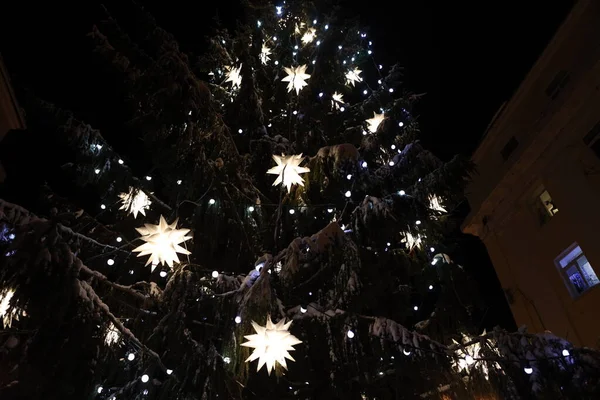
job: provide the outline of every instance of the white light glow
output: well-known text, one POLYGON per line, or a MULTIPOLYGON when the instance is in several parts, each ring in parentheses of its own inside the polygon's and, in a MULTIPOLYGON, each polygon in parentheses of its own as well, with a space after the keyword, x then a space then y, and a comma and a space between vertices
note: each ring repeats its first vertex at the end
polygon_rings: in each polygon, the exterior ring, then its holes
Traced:
POLYGON ((288 194, 291 190, 291 187, 294 183, 304 187, 304 180, 299 174, 310 172, 309 168, 299 166, 303 159, 302 154, 298 155, 285 156, 283 153, 281 156, 273 155, 273 159, 278 164, 267 171, 267 174, 273 174, 278 175, 277 179, 274 181, 273 186, 280 184, 280 183, 287 188, 288 194))
POLYGON ((133 252, 139 252, 138 257, 150 255, 145 265, 152 264, 151 270, 152 272, 157 264, 165 264, 172 268, 174 262, 180 262, 177 253, 188 255, 192 253, 179 245, 193 237, 186 235, 191 231, 188 229, 176 229, 177 219, 169 225, 161 214, 158 225, 146 224, 143 227, 135 229, 142 235, 141 239, 146 242, 142 245, 134 249, 133 252))
POLYGON ((133 187, 129 187, 129 191, 126 193, 122 193, 118 195, 122 204, 119 209, 127 211, 129 214, 133 214, 134 218, 137 218, 138 213, 139 213, 145 216, 145 211, 150 208, 150 206, 152 203, 146 193, 141 190, 137 189, 133 187))

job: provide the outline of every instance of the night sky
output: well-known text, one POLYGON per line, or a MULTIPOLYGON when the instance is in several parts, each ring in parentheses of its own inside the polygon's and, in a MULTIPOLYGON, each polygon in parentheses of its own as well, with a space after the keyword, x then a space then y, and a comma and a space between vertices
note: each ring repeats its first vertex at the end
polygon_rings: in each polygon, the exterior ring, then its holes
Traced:
MULTIPOLYGON (((348 13, 360 16, 374 44, 374 55, 384 66, 398 61, 406 70, 406 87, 414 93, 428 93, 418 107, 424 144, 441 158, 446 160, 456 153, 471 154, 499 106, 510 97, 548 42, 573 4, 575 0, 479 2, 445 2, 425 0, 398 1, 370 0, 366 1, 342 1, 348 13)), ((5 19, 0 28, 0 51, 16 83, 32 87, 39 96, 75 110, 78 117, 101 129, 106 122, 95 120, 89 110, 106 102, 104 95, 109 90, 93 65, 92 45, 85 35, 105 15, 96 2, 71 6, 43 3, 18 2, 18 5, 3 6, 5 19), (77 100, 86 111, 85 115, 78 114, 77 104, 77 100)), ((204 37, 210 33, 213 16, 218 15, 226 25, 234 26, 239 8, 238 1, 222 0, 206 6, 205 1, 161 1, 147 6, 162 27, 174 34, 184 51, 200 54, 204 48, 204 37)), ((468 267, 480 282, 490 309, 483 326, 499 324, 512 329, 510 315, 483 245, 475 240, 464 238, 466 250, 458 262, 468 267)), ((119 2, 103 2, 119 20, 119 2)))

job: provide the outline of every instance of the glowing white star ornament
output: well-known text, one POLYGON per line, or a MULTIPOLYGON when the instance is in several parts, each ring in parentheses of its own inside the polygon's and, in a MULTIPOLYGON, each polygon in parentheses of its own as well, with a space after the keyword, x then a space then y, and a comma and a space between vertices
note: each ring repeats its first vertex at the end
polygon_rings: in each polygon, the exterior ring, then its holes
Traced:
POLYGON ((354 68, 354 70, 350 70, 345 74, 347 84, 350 85, 355 86, 355 82, 360 82, 363 80, 360 76, 360 75, 362 71, 357 68, 354 68))
POLYGON ((447 213, 447 211, 441 204, 441 199, 436 195, 430 195, 428 199, 429 201, 429 208, 432 210, 444 213, 447 213))
POLYGON ((344 104, 343 95, 337 92, 335 92, 332 96, 332 101, 331 99, 332 106, 334 109, 338 109, 344 104))
POLYGON ((285 71, 288 75, 282 79, 282 82, 288 82, 287 88, 289 93, 294 88, 298 94, 300 90, 304 87, 308 85, 305 81, 312 75, 306 74, 307 65, 302 65, 297 67, 289 67, 291 68, 284 67, 285 71))
POLYGON ((286 186, 289 194, 292 184, 297 184, 304 187, 304 179, 298 174, 309 172, 309 168, 299 166, 303 159, 302 154, 298 155, 285 156, 283 153, 281 156, 273 155, 273 158, 277 164, 275 167, 270 168, 267 172, 267 174, 274 174, 278 175, 277 179, 273 182, 273 187, 281 183, 286 186))
POLYGON ((151 271, 153 271, 158 264, 167 264, 171 269, 173 266, 173 262, 180 262, 177 253, 186 254, 191 254, 189 251, 178 245, 192 238, 186 234, 191 230, 187 229, 176 229, 177 220, 169 225, 161 214, 159 225, 147 224, 143 227, 135 229, 142 235, 141 237, 146 243, 134 249, 133 252, 139 252, 138 257, 150 255, 146 265, 152 264, 151 271))
POLYGON ((232 84, 232 89, 236 88, 241 86, 242 77, 241 76, 241 70, 242 66, 240 63, 240 66, 236 68, 237 67, 229 66, 225 67, 226 71, 227 69, 226 76, 226 81, 224 82, 231 82, 232 84))
POLYGON ((405 244, 408 250, 411 250, 416 247, 421 247, 422 243, 422 238, 420 234, 414 235, 409 232, 404 232, 404 238, 400 241, 405 244))
POLYGON ((257 371, 259 371, 264 364, 269 375, 275 367, 277 363, 287 370, 286 358, 290 360, 295 361, 288 352, 294 350, 293 346, 302 342, 288 331, 292 321, 286 323, 284 318, 275 325, 268 315, 265 328, 253 321, 251 322, 256 334, 244 336, 248 341, 240 345, 253 348, 255 349, 245 362, 251 362, 258 359, 257 371))
POLYGON ((369 132, 374 133, 376 133, 381 123, 385 118, 385 117, 384 113, 378 114, 374 112, 374 117, 366 120, 368 127, 369 132))
POLYGON ((134 215, 134 218, 137 218, 138 213, 139 213, 145 216, 145 210, 149 209, 149 208, 152 203, 146 194, 141 190, 137 189, 133 187, 129 187, 129 192, 119 194, 122 204, 119 210, 125 210, 134 215))
POLYGON ((309 28, 303 35, 301 39, 302 43, 305 45, 312 42, 314 39, 316 34, 316 30, 313 28, 309 28))
POLYGON ((269 60, 270 60, 271 50, 269 47, 264 44, 263 43, 261 50, 261 54, 260 52, 259 57, 261 61, 261 63, 266 65, 269 60))
POLYGON ((0 317, 2 324, 4 328, 10 328, 14 319, 18 321, 20 316, 24 316, 26 315, 25 311, 10 304, 15 292, 11 289, 0 290, 0 317))

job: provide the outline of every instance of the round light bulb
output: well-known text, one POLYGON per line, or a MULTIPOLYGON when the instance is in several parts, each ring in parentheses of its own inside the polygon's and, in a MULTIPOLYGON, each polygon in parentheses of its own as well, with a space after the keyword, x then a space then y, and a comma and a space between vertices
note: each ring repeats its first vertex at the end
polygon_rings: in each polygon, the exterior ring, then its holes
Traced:
POLYGON ((252 212, 256 209, 252 206, 249 206, 248 209, 249 212, 252 212))
POLYGON ((117 242, 121 242, 122 240, 122 238, 121 237, 117 237, 116 240, 117 242))
POLYGON ((404 125, 404 123, 403 122, 399 122, 398 126, 399 124, 399 127, 403 127, 404 125))
POLYGON ((525 373, 529 375, 533 373, 533 368, 529 367, 525 367, 524 370, 525 373))
POLYGON ((174 370, 168 369, 167 368, 166 373, 167 375, 171 375, 173 371, 174 370))
POLYGON ((435 248, 433 247, 431 247, 430 250, 430 252, 435 252, 435 248))
POLYGON ((95 174, 99 174, 100 173, 100 169, 95 169, 94 173, 95 171, 95 174))
POLYGON ((209 199, 209 203, 210 205, 214 205, 216 203, 215 199, 211 199, 213 198, 209 199))
POLYGON ((238 130, 238 134, 239 132, 240 134, 244 132, 243 131, 241 128, 238 130))
POLYGON ((135 358, 135 354, 133 353, 129 353, 127 357, 129 361, 133 361, 135 358))
POLYGON ((107 262, 108 265, 110 266, 114 265, 114 260, 112 259, 108 259, 107 262))
POLYGON ((351 198, 351 190, 350 192, 349 190, 345 192, 345 197, 349 198, 350 196, 351 198))
POLYGON ((102 204, 101 204, 100 208, 104 210, 105 208, 106 210, 106 205, 102 204))
POLYGON ((433 290, 433 285, 429 285, 428 289, 429 287, 429 290, 433 290))
POLYGON ((328 213, 332 213, 333 211, 333 209, 332 208, 328 208, 327 211, 328 213))
POLYGON ((300 312, 302 313, 306 313, 307 311, 307 309, 301 306, 300 308, 300 312))
POLYGON ((146 180, 149 181, 153 178, 150 176, 146 176, 146 180))
POLYGON ((217 278, 219 276, 219 272, 215 270, 215 271, 212 272, 212 276, 213 278, 217 278))
POLYGON ((167 272, 165 271, 160 271, 159 275, 163 278, 167 276, 167 272))
POLYGON ((419 308, 416 304, 413 308, 414 311, 418 311, 419 308))
POLYGON ((236 316, 234 320, 236 324, 240 324, 242 321, 241 317, 240 316, 236 316))
POLYGON ((146 374, 144 374, 143 376, 142 374, 141 380, 144 384, 145 383, 149 381, 149 376, 146 374))
POLYGON ((403 354, 407 356, 411 354, 411 351, 405 348, 403 350, 403 354))
POLYGON ((324 93, 322 92, 321 91, 318 95, 319 97, 323 97, 324 93))
POLYGON ((399 192, 398 190, 398 194, 401 196, 404 196, 406 194, 404 190, 400 190, 399 192))
POLYGON ((177 180, 176 184, 177 182, 177 185, 181 185, 182 181, 183 180, 177 180))
POLYGON ((389 88, 389 92, 392 93, 394 92, 394 89, 393 88, 389 88))
POLYGON ((124 161, 121 159, 119 159, 118 162, 120 165, 124 164, 124 161))
POLYGON ((229 364, 231 362, 231 358, 226 356, 226 357, 223 358, 224 363, 229 364))
POLYGON ((365 90, 363 90, 363 94, 366 95, 368 94, 368 92, 365 88, 365 90))
POLYGON ((103 389, 102 385, 101 387, 100 385, 97 389, 97 393, 99 394, 102 393, 103 389))
POLYGON ((389 161, 389 166, 394 166, 395 165, 394 161, 389 161))
POLYGON ((568 350, 566 349, 565 348, 562 352, 562 355, 566 357, 568 357, 570 354, 568 350))
POLYGON ((415 223, 417 224, 415 225, 420 225, 421 223, 420 219, 419 221, 418 219, 415 223))
POLYGON ((352 178, 352 174, 348 174, 346 178, 349 180, 352 178))
POLYGON ((352 330, 348 330, 347 333, 347 337, 351 339, 354 338, 355 335, 353 331, 352 330))
POLYGON ((293 215, 295 212, 295 210, 294 209, 290 209, 289 212, 289 213, 293 215))
POLYGON ((363 168, 366 168, 368 164, 367 163, 366 161, 363 161, 361 165, 362 165, 363 168))

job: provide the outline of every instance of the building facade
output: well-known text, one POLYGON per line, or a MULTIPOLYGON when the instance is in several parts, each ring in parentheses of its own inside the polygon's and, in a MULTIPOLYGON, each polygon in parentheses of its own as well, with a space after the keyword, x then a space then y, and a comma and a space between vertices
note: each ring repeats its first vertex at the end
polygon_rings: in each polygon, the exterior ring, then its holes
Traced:
POLYGON ((478 169, 466 194, 472 210, 462 226, 463 231, 480 237, 485 244, 518 325, 526 325, 531 332, 551 331, 581 346, 600 347, 600 200, 600 23, 600 2, 593 0, 579 0, 511 99, 503 105, 494 118, 473 157, 478 169))
MULTIPOLYGON (((0 56, 0 146, 2 145, 1 142, 5 135, 10 131, 14 129, 25 129, 25 122, 23 116, 22 116, 11 85, 7 70, 0 56)), ((4 181, 5 177, 5 173, 0 160, 0 183, 4 181)))

